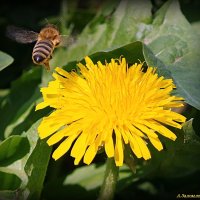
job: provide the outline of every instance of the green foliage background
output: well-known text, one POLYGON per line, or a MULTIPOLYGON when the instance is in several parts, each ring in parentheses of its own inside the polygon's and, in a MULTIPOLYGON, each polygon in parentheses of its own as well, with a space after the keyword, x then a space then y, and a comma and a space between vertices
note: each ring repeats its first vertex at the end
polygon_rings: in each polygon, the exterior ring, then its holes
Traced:
POLYGON ((56 162, 51 159, 52 148, 48 147, 44 140, 38 139, 37 128, 42 117, 48 114, 50 110, 35 111, 35 105, 42 100, 39 90, 41 86, 46 86, 52 78, 51 73, 57 65, 69 71, 76 68, 76 63, 83 60, 84 56, 89 55, 95 61, 108 61, 112 58, 119 58, 122 54, 130 64, 140 61, 145 61, 147 65, 157 66, 159 75, 173 78, 177 86, 176 94, 184 97, 188 105, 183 113, 188 119, 182 130, 172 130, 178 135, 178 139, 174 142, 161 138, 165 146, 164 150, 160 152, 151 147, 152 157, 151 161, 135 160, 136 174, 125 165, 121 167, 116 191, 115 199, 166 199, 175 198, 179 194, 200 194, 200 131, 199 125, 200 115, 200 28, 200 16, 198 12, 200 5, 199 1, 181 1, 179 6, 178 1, 128 1, 87 1, 83 3, 79 1, 64 1, 53 4, 48 1, 40 2, 40 8, 35 1, 29 4, 4 2, 1 7, 0 28, 2 30, 0 56, 0 147, 0 199, 29 199, 33 200, 42 199, 96 199, 103 180, 106 156, 102 153, 96 157, 94 163, 89 166, 81 165, 76 168, 73 164, 73 160, 68 154, 56 162), (46 23, 45 18, 51 23, 58 24, 62 34, 76 35, 76 41, 69 47, 57 49, 54 53, 51 62, 52 69, 50 73, 41 67, 35 67, 31 61, 31 45, 20 45, 6 39, 4 35, 6 25, 13 23, 19 26, 24 26, 37 30, 46 23), (28 14, 29 18, 24 14, 28 14))

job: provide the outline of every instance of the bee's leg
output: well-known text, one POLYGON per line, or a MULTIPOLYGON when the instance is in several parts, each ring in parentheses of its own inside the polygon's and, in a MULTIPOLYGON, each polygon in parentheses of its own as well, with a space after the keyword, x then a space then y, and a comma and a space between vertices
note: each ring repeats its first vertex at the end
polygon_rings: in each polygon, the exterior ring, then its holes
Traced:
POLYGON ((47 71, 51 70, 50 69, 49 62, 47 59, 47 61, 43 63, 47 71))
POLYGON ((49 59, 52 59, 52 55, 51 54, 49 59))

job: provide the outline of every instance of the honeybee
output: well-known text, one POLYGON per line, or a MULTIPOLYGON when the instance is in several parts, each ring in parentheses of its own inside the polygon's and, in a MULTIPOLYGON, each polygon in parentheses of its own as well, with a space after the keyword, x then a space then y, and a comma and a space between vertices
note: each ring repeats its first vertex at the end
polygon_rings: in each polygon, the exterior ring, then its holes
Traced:
POLYGON ((58 29, 55 25, 51 24, 47 25, 41 29, 39 33, 21 28, 13 26, 11 26, 7 27, 7 29, 6 33, 8 37, 20 43, 31 43, 36 42, 32 52, 32 59, 35 64, 40 65, 44 65, 44 67, 48 70, 50 70, 49 61, 52 57, 52 54, 55 48, 59 46, 61 43, 65 44, 69 44, 72 42, 72 38, 66 36, 60 35, 60 33, 58 29))

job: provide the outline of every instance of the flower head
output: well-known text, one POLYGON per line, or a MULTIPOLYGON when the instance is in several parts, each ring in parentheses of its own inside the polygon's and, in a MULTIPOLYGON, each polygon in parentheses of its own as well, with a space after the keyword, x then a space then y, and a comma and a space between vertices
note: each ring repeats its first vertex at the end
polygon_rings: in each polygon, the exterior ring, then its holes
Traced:
POLYGON ((98 151, 99 147, 103 146, 108 157, 114 157, 117 166, 123 165, 124 154, 123 151, 125 144, 129 144, 134 154, 139 158, 143 157, 145 160, 151 158, 150 152, 147 146, 148 140, 159 152, 163 147, 159 139, 158 133, 172 140, 176 140, 176 135, 164 126, 166 125, 178 128, 182 127, 180 123, 185 122, 185 117, 172 111, 170 107, 180 107, 182 98, 170 95, 174 87, 172 79, 164 79, 164 77, 160 77, 155 73, 156 69, 152 67, 148 67, 146 72, 142 72, 142 64, 135 64, 128 68, 125 58, 118 60, 112 59, 110 63, 103 64, 99 61, 95 65, 90 58, 85 58, 86 65, 79 63, 80 74, 73 72, 69 73, 60 68, 56 68, 56 73, 52 74, 55 80, 50 82, 48 87, 40 89, 43 95, 44 101, 35 108, 40 109, 49 106, 55 109, 49 116, 44 118, 38 128, 40 139, 48 137, 47 143, 50 145, 60 142, 60 144, 54 152, 52 156, 56 160, 67 152, 71 147, 71 156, 75 158, 75 164, 78 164, 82 158, 85 164, 90 164, 98 151))

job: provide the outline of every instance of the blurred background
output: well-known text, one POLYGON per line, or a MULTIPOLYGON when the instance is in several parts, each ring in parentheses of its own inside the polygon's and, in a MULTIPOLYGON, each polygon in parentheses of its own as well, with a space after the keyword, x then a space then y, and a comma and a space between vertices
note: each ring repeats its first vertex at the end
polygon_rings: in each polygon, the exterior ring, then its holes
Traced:
MULTIPOLYGON (((26 71, 33 67, 31 56, 33 47, 33 44, 19 44, 11 40, 5 36, 5 30, 8 25, 13 25, 26 28, 38 32, 45 25, 47 21, 51 23, 60 24, 64 23, 66 27, 70 26, 74 35, 78 35, 96 14, 98 10, 106 0, 76 0, 72 1, 54 0, 44 0, 26 1, 18 0, 14 1, 10 0, 1 0, 0 7, 0 50, 10 55, 14 58, 14 62, 7 68, 0 72, 0 89, 7 89, 11 87, 12 82, 16 80, 26 71), (62 13, 68 13, 65 15, 62 13)), ((116 195, 116 199, 165 199, 176 198, 177 194, 200 194, 200 170, 195 170, 195 172, 178 178, 157 177, 155 175, 144 180, 140 179, 140 181, 132 184, 124 189, 116 195)), ((200 0, 181 0, 180 3, 182 12, 190 23, 194 24, 194 31, 200 32, 195 24, 200 21, 200 0)), ((72 159, 69 157, 65 162, 66 158, 62 158, 55 164, 55 161, 50 161, 50 166, 49 171, 53 172, 54 165, 57 165, 62 164, 63 172, 55 172, 55 174, 66 174, 73 170, 74 168, 72 159), (67 168, 66 167, 66 162, 72 166, 67 168)), ((165 1, 151 0, 154 6, 152 12, 154 13, 165 1)), ((54 196, 48 196, 48 189, 53 187, 47 185, 43 192, 44 199, 54 199, 56 195, 54 196)), ((67 187, 69 188, 59 188, 66 191, 63 193, 67 193, 76 189, 67 187)), ((96 160, 97 162, 103 158, 97 156, 96 160)), ((53 175, 49 176, 47 174, 47 178, 53 179, 53 175)))
MULTIPOLYGON (((98 10, 104 2, 110 0, 84 0, 86 1, 76 0, 72 1, 72 0, 65 1, 59 0, 55 1, 51 0, 36 0, 28 1, 18 0, 14 1, 10 0, 1 0, 0 13, 0 49, 5 52, 11 55, 14 59, 14 63, 4 70, 0 72, 0 88, 6 88, 10 86, 11 81, 15 79, 20 76, 22 72, 28 68, 32 63, 31 56, 33 44, 19 44, 9 39, 5 36, 5 30, 7 25, 13 25, 26 28, 35 31, 39 31, 41 27, 45 25, 47 21, 52 22, 58 24, 66 21, 61 15, 62 11, 62 3, 67 4, 67 20, 73 27, 73 33, 77 34, 81 32, 81 31, 90 20, 94 17, 98 10)), ((200 20, 200 16, 199 12, 200 8, 200 1, 196 0, 181 0, 180 3, 182 11, 186 18, 192 23, 200 20)), ((152 0, 154 7, 151 12, 154 12, 166 1, 162 0, 152 0)), ((67 23, 66 26, 70 26, 67 23)))

